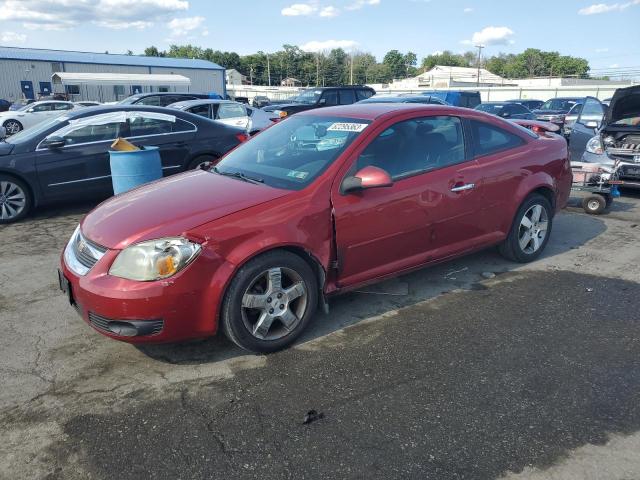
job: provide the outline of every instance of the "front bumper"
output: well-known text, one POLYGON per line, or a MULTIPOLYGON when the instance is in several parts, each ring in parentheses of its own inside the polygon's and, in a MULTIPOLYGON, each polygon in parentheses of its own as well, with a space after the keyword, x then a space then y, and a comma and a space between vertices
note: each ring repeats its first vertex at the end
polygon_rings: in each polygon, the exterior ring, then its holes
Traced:
POLYGON ((226 271, 232 272, 232 268, 208 249, 204 248, 198 258, 175 276, 168 279, 149 282, 138 282, 109 275, 108 270, 119 251, 107 250, 103 257, 84 275, 75 274, 65 262, 64 253, 61 257, 60 284, 62 289, 68 288, 67 294, 69 301, 85 322, 102 334, 112 338, 132 343, 166 343, 210 336, 216 333, 218 310, 226 282, 220 278, 220 274, 226 271))
MULTIPOLYGON (((640 163, 630 162, 622 162, 618 169, 618 178, 624 187, 640 189, 640 163)), ((597 163, 609 167, 614 167, 616 160, 605 153, 601 154, 596 154, 585 151, 581 159, 582 162, 591 163, 597 163)))

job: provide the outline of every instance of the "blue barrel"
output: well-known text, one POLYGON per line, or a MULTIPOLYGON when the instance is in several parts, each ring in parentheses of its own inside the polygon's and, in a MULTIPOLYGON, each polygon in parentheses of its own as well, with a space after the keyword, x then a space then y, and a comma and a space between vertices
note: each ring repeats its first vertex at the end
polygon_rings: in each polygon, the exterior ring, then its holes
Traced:
POLYGON ((144 147, 144 149, 133 151, 110 151, 110 165, 114 194, 119 194, 130 190, 146 183, 162 178, 162 167, 160 155, 157 147, 144 147))

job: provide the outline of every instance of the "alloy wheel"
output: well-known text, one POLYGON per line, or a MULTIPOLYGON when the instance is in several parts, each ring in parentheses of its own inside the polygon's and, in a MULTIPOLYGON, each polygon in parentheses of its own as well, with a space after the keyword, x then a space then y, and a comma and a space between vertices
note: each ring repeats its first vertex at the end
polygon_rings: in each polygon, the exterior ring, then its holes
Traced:
POLYGON ((281 267, 274 267, 262 272, 251 281, 242 298, 242 319, 246 328, 256 338, 262 340, 275 340, 285 337, 299 325, 306 311, 308 300, 308 294, 307 287, 301 276, 292 269, 281 267))
POLYGON ((0 220, 10 220, 16 218, 24 209, 26 205, 26 194, 20 186, 10 181, 0 181, 0 220))
POLYGON ((21 131, 22 129, 20 123, 14 120, 10 120, 6 122, 5 122, 4 126, 8 135, 12 135, 17 133, 21 131))
POLYGON ((548 223, 548 215, 546 210, 542 205, 534 204, 526 211, 521 220, 518 233, 518 242, 522 251, 527 254, 532 254, 538 251, 541 247, 547 235, 548 223))

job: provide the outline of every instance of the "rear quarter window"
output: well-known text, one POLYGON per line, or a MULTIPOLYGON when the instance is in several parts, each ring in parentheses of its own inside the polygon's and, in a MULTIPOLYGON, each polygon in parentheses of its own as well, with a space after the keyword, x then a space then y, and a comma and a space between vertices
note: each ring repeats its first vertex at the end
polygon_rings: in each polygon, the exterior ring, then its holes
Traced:
POLYGON ((525 142, 521 137, 501 128, 485 122, 474 120, 470 120, 473 139, 473 148, 476 156, 484 156, 522 146, 525 142))

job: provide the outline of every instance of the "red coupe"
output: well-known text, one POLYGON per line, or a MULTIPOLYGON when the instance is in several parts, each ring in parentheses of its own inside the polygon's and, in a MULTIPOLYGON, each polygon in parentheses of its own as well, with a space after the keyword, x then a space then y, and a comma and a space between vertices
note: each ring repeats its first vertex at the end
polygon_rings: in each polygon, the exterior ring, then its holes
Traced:
POLYGON ((227 154, 215 167, 174 176, 109 199, 87 215, 75 231, 63 253, 59 278, 61 287, 86 322, 108 337, 135 343, 174 341, 213 335, 220 329, 240 347, 257 352, 270 352, 288 346, 307 327, 318 308, 329 296, 495 245, 511 261, 528 262, 538 258, 548 242, 555 213, 566 205, 570 190, 571 174, 565 139, 552 133, 538 133, 482 112, 451 107, 405 104, 371 104, 324 108, 298 114, 274 126, 227 154))

